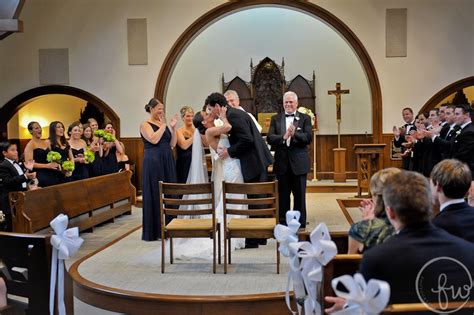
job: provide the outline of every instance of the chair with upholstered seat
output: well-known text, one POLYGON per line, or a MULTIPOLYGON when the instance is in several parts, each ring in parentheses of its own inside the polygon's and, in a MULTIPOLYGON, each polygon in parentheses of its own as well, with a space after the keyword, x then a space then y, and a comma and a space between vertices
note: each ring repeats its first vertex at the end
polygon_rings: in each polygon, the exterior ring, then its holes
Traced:
MULTIPOLYGON (((274 229, 278 221, 278 181, 273 182, 251 183, 229 183, 223 182, 223 199, 224 221, 224 273, 227 273, 227 261, 231 264, 231 238, 274 238, 274 229), (247 216, 243 218, 232 218, 233 215, 247 216), (248 209, 241 209, 243 204, 248 209)), ((276 246, 277 264, 277 273, 279 273, 280 258, 278 248, 278 241, 276 246)))
POLYGON ((160 181, 160 213, 161 217, 162 259, 161 270, 163 274, 165 270, 165 239, 169 238, 170 248, 170 263, 173 264, 173 238, 210 238, 213 243, 213 272, 216 273, 216 242, 217 242, 219 262, 220 264, 220 246, 219 225, 215 215, 214 190, 213 183, 191 184, 185 184, 165 183, 160 181), (165 216, 176 216, 166 225, 165 216), (192 218, 192 216, 201 216, 209 214, 209 218, 192 218))

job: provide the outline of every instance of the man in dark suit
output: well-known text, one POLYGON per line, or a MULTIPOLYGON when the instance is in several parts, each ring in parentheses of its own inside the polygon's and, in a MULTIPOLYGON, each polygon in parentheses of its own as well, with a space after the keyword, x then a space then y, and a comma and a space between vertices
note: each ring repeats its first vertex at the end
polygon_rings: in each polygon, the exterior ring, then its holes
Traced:
MULTIPOLYGON (((232 127, 229 136, 230 147, 218 149, 219 158, 224 159, 229 157, 239 159, 244 182, 248 183, 255 182, 262 182, 268 180, 268 167, 273 161, 271 154, 260 133, 248 114, 244 111, 228 106, 226 99, 221 93, 212 93, 207 98, 205 102, 208 114, 214 119, 218 118, 221 107, 227 107, 227 119, 232 127)), ((254 248, 261 244, 266 244, 266 239, 246 239, 246 248, 254 248)))
MULTIPOLYGON (((375 279, 386 281, 390 286, 390 304, 397 303, 420 303, 433 302, 439 305, 444 305, 449 301, 457 301, 462 302, 474 299, 474 288, 470 274, 474 268, 474 244, 452 235, 445 231, 433 225, 429 220, 431 213, 431 196, 428 181, 420 174, 413 172, 406 171, 392 175, 385 183, 382 196, 384 201, 387 215, 397 233, 385 242, 374 247, 364 253, 360 267, 360 271, 366 280, 375 279)), ((336 304, 328 311, 333 311, 345 303, 339 298, 330 297, 325 300, 336 304)))
POLYGON ((471 109, 469 105, 456 105, 455 112, 455 122, 461 128, 456 133, 454 140, 450 157, 457 159, 467 164, 471 171, 471 174, 474 174, 474 126, 471 121, 471 109))
POLYGON ((456 106, 452 105, 446 106, 444 113, 446 124, 439 130, 435 130, 427 135, 431 136, 433 140, 433 144, 439 151, 441 156, 441 160, 449 158, 451 153, 451 149, 453 144, 456 133, 460 128, 456 125, 454 111, 456 106))
POLYGON ((307 174, 310 170, 310 160, 308 150, 308 146, 312 140, 312 129, 311 118, 307 115, 297 111, 298 101, 297 95, 293 92, 285 92, 283 99, 283 105, 284 111, 272 117, 267 137, 267 142, 275 149, 275 157, 274 170, 279 182, 279 217, 280 223, 284 224, 286 219, 285 215, 287 211, 292 209, 290 206, 290 195, 293 194, 294 205, 293 209, 301 212, 300 222, 302 227, 306 227, 306 180, 307 174))
POLYGON ((431 189, 434 201, 440 203, 440 211, 433 220, 434 224, 450 233, 473 243, 474 243, 474 207, 469 206, 464 199, 471 185, 472 178, 471 173, 467 165, 457 160, 452 159, 448 159, 442 161, 436 165, 431 174, 431 189))
MULTIPOLYGON (((405 123, 402 127, 398 128, 395 126, 393 126, 394 142, 394 146, 401 149, 402 153, 404 153, 405 149, 402 144, 407 142, 405 136, 410 134, 416 130, 415 123, 414 115, 413 114, 413 110, 409 107, 407 107, 402 110, 402 115, 405 123)), ((407 170, 411 168, 410 167, 411 155, 407 155, 402 157, 402 168, 407 170)))
POLYGON ((9 204, 8 195, 9 192, 18 191, 23 191, 27 189, 27 182, 36 177, 36 173, 28 171, 33 168, 33 161, 24 164, 29 170, 24 169, 21 165, 18 164, 18 153, 16 144, 13 144, 9 142, 0 142, 0 148, 3 160, 0 164, 0 209, 3 213, 5 217, 3 223, 0 223, 0 230, 7 231, 12 231, 11 218, 11 212, 9 204))

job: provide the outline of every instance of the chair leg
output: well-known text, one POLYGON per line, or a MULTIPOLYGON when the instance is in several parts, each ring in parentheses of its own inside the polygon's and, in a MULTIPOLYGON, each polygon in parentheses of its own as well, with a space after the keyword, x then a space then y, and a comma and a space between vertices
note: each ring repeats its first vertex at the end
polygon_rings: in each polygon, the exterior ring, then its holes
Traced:
POLYGON ((228 249, 229 247, 228 256, 229 264, 231 264, 231 250, 232 252, 231 247, 231 238, 228 238, 228 249))
POLYGON ((162 247, 161 258, 161 273, 164 273, 165 271, 165 241, 166 241, 164 237, 162 237, 161 242, 162 247))
POLYGON ((227 238, 226 240, 227 236, 227 232, 224 232, 224 274, 227 274, 227 238))
POLYGON ((277 258, 277 274, 280 274, 280 253, 278 249, 279 248, 279 244, 280 243, 276 242, 276 246, 277 258))
POLYGON ((213 244, 213 272, 215 275, 216 271, 216 238, 217 238, 216 234, 216 230, 214 228, 213 233, 213 238, 212 236, 213 244))
POLYGON ((218 263, 220 266, 221 262, 221 236, 220 225, 218 222, 217 226, 217 230, 218 246, 218 263))
POLYGON ((174 259, 173 256, 173 243, 172 239, 173 241, 171 234, 169 238, 170 250, 170 264, 173 264, 174 259))

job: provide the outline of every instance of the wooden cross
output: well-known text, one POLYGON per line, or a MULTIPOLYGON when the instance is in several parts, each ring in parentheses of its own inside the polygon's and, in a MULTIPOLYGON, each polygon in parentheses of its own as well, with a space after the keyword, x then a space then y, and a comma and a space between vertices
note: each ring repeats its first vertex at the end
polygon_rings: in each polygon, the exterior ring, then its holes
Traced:
POLYGON ((341 83, 337 82, 339 83, 336 83, 336 90, 330 90, 328 91, 328 95, 335 95, 336 97, 336 117, 338 125, 338 148, 340 148, 340 133, 341 113, 341 94, 349 94, 351 90, 345 89, 347 90, 341 90, 341 83))

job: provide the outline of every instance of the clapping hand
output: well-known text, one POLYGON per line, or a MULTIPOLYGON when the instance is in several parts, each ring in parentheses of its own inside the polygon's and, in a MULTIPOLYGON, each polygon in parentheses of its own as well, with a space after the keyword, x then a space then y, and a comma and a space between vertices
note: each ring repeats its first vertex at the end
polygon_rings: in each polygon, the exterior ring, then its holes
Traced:
POLYGON ((165 113, 163 113, 159 115, 158 120, 161 125, 166 125, 166 118, 165 113))
POLYGON ((23 163, 24 167, 30 171, 32 171, 34 166, 34 160, 28 160, 30 161, 26 161, 23 163))
POLYGON ((393 134, 395 138, 399 138, 401 134, 401 133, 398 127, 394 126, 393 127, 393 134))
POLYGON ((360 202, 359 210, 361 211, 363 220, 369 220, 374 218, 375 216, 375 204, 372 199, 365 199, 360 202))
POLYGON ((170 127, 174 129, 176 127, 177 123, 177 122, 179 119, 179 115, 177 114, 175 114, 172 118, 170 122, 170 127))

